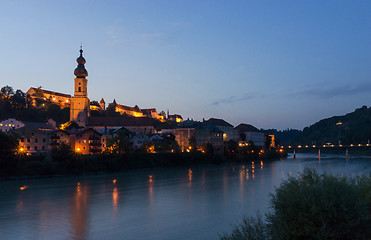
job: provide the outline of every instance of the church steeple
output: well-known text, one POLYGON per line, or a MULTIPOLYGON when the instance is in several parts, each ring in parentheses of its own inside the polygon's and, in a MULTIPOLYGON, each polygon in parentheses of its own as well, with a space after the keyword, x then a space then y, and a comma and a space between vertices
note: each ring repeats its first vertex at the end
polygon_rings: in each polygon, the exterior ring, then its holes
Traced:
POLYGON ((75 79, 75 87, 74 96, 71 100, 70 117, 70 121, 74 121, 80 125, 85 127, 88 119, 90 116, 90 102, 88 97, 87 86, 87 81, 86 76, 88 76, 88 73, 84 65, 86 62, 85 58, 82 55, 83 51, 81 46, 80 51, 80 56, 76 60, 78 64, 77 68, 73 71, 76 77, 75 79))
POLYGON ((84 78, 88 76, 88 74, 87 70, 86 70, 84 65, 86 62, 85 58, 82 56, 83 50, 82 51, 82 46, 80 46, 80 55, 76 60, 78 64, 77 68, 74 71, 74 75, 78 78, 84 78))

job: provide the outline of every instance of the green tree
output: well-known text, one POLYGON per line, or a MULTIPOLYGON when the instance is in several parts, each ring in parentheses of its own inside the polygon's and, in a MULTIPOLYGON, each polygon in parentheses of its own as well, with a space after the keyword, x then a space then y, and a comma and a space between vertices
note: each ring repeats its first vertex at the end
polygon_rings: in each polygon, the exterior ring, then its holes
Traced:
POLYGON ((369 227, 371 223, 371 178, 361 178, 357 181, 325 174, 319 175, 313 170, 305 168, 304 172, 297 177, 290 177, 284 181, 280 185, 271 196, 271 211, 266 215, 267 219, 267 224, 263 226, 259 216, 243 222, 240 226, 236 226, 233 230, 231 234, 224 234, 222 240, 251 239, 267 239, 278 240, 283 239, 287 240, 296 239, 319 239, 323 240, 338 239, 371 239, 371 230, 369 227), (260 227, 260 232, 255 229, 260 227))
POLYGON ((213 146, 209 141, 206 145, 206 153, 209 155, 214 155, 214 147, 213 146))
POLYGON ((197 148, 196 140, 195 136, 192 136, 189 140, 189 147, 191 148, 191 152, 196 152, 197 148))
POLYGON ((19 110, 23 110, 26 106, 26 96, 24 92, 18 89, 14 95, 11 98, 12 107, 15 109, 19 110))
POLYGON ((223 234, 220 240, 269 240, 268 229, 266 224, 262 218, 262 217, 258 212, 257 218, 251 217, 250 218, 244 217, 242 222, 240 225, 236 225, 234 226, 231 234, 223 234))
POLYGON ((57 162, 60 167, 59 171, 60 170, 64 170, 64 168, 69 166, 74 164, 70 164, 73 163, 76 158, 75 153, 69 144, 63 143, 61 143, 61 144, 53 146, 53 147, 51 151, 51 156, 53 160, 57 162))
POLYGON ((13 174, 17 174, 18 172, 18 157, 17 159, 16 155, 18 152, 18 147, 19 147, 17 138, 15 136, 11 135, 7 135, 3 133, 0 130, 0 176, 9 176, 13 174))
POLYGON ((298 178, 290 177, 280 185, 272 195, 271 204, 273 212, 267 215, 271 236, 275 239, 366 239, 364 234, 369 226, 366 221, 367 213, 367 207, 366 202, 361 196, 354 182, 350 182, 344 177, 337 177, 329 175, 318 175, 314 170, 306 169, 298 178))
POLYGON ((235 141, 231 139, 231 140, 225 142, 224 145, 224 152, 226 155, 234 153, 236 153, 238 148, 238 143, 235 141))
POLYGON ((4 96, 8 98, 12 96, 14 94, 14 90, 13 89, 11 86, 5 85, 7 86, 2 87, 0 91, 4 96))

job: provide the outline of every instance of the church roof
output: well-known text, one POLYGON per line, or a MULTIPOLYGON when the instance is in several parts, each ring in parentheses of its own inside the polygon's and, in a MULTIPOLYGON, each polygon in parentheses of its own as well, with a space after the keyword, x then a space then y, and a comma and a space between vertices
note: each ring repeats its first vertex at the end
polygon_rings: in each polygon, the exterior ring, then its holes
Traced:
POLYGON ((80 53, 80 55, 76 60, 78 64, 77 68, 74 71, 75 76, 78 78, 84 78, 89 75, 88 74, 87 70, 86 70, 84 65, 86 62, 85 58, 82 55, 83 51, 81 46, 80 53))

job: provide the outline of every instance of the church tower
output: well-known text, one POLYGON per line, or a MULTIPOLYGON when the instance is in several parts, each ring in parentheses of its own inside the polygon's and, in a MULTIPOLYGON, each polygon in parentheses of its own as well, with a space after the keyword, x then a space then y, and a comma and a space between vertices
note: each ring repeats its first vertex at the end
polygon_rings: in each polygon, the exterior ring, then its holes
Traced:
POLYGON ((85 127, 90 116, 90 102, 87 96, 87 81, 86 76, 88 76, 88 73, 84 65, 86 62, 85 58, 82 55, 83 51, 81 46, 80 55, 77 59, 78 66, 74 71, 75 77, 76 75, 75 82, 74 95, 71 100, 70 121, 74 121, 79 125, 85 127))

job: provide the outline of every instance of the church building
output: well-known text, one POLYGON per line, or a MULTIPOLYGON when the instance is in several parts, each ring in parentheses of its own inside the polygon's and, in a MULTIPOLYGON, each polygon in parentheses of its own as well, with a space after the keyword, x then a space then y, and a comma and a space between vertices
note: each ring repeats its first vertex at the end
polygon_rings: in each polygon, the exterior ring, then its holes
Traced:
POLYGON ((80 51, 80 55, 77 59, 78 66, 74 71, 75 76, 76 76, 75 80, 74 95, 71 99, 70 117, 70 121, 74 121, 79 125, 85 127, 90 116, 90 103, 87 92, 87 79, 88 73, 84 65, 86 62, 85 58, 82 55, 83 51, 81 47, 80 51))

